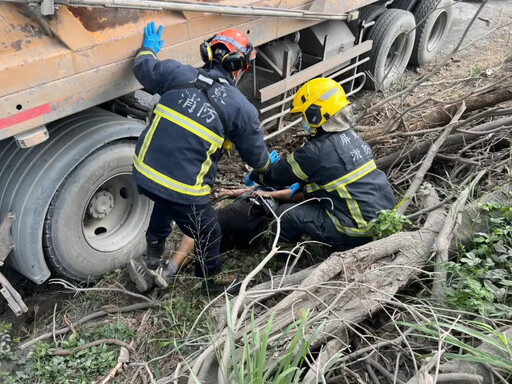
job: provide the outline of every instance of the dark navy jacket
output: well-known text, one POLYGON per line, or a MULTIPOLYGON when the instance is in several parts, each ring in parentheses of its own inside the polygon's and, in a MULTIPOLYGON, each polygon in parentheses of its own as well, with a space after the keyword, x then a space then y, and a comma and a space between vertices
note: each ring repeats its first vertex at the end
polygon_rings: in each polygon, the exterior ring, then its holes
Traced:
POLYGON ((324 133, 320 136, 311 140, 303 147, 295 151, 285 159, 271 165, 266 173, 253 172, 251 178, 262 185, 284 186, 299 182, 306 184, 303 190, 305 199, 313 197, 322 198, 321 203, 326 207, 326 211, 340 233, 352 236, 365 237, 369 235, 368 228, 369 221, 376 217, 378 211, 386 209, 393 209, 396 204, 395 196, 385 174, 376 168, 371 149, 369 145, 363 141, 352 128, 341 132, 324 133))
POLYGON ((207 70, 207 75, 213 78, 223 77, 223 82, 215 81, 209 93, 224 119, 225 129, 217 112, 210 100, 206 91, 192 86, 187 88, 179 87, 196 81, 199 71, 193 67, 174 60, 157 60, 153 50, 141 47, 136 56, 133 71, 139 82, 149 91, 162 95, 159 104, 155 107, 151 122, 141 135, 136 146, 134 164, 134 179, 139 186, 168 200, 184 204, 205 204, 209 202, 209 195, 217 173, 217 164, 223 143, 226 138, 231 140, 246 163, 252 167, 264 172, 270 164, 269 154, 262 135, 257 110, 233 84, 225 70, 219 65, 207 70))

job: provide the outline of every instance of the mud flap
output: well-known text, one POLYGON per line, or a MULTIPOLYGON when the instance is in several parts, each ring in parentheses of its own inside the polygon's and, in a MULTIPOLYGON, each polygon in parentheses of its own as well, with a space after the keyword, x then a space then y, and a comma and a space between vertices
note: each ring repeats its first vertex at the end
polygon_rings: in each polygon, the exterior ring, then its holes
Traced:
MULTIPOLYGON (((28 311, 28 309, 18 292, 13 287, 4 275, 0 272, 0 284, 2 287, 0 291, 7 301, 9 306, 14 313, 19 316, 28 311)), ((12 223, 16 216, 12 213, 8 213, 6 217, 0 225, 0 267, 3 265, 4 261, 14 247, 14 243, 10 231, 12 223)))

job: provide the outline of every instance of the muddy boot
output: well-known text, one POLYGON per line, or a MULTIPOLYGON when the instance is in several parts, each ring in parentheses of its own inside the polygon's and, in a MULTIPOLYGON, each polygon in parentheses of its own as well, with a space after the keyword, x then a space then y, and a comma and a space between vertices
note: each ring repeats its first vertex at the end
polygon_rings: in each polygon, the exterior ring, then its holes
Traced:
POLYGON ((131 281, 135 283, 137 290, 142 293, 146 292, 154 286, 154 281, 152 277, 146 273, 142 267, 142 264, 132 259, 128 265, 128 270, 131 281))

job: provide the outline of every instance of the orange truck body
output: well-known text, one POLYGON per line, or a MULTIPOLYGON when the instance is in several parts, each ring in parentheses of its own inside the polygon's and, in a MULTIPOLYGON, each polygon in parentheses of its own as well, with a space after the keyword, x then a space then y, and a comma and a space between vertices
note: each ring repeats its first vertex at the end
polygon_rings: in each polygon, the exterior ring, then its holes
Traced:
MULTIPOLYGON (((201 65, 198 45, 216 32, 232 27, 246 32, 255 46, 263 44, 320 22, 320 20, 267 17, 244 17, 207 13, 90 7, 60 6, 52 16, 42 16, 25 4, 2 2, 0 9, 0 140, 19 135, 58 119, 127 94, 141 87, 132 74, 132 64, 135 51, 141 46, 144 26, 151 20, 164 27, 165 46, 159 54, 159 59, 172 58, 191 65, 201 65)), ((315 9, 323 12, 338 13, 351 11, 371 3, 376 0, 325 0, 321 1, 301 0, 239 0, 236 5, 280 8, 285 9, 315 9)))

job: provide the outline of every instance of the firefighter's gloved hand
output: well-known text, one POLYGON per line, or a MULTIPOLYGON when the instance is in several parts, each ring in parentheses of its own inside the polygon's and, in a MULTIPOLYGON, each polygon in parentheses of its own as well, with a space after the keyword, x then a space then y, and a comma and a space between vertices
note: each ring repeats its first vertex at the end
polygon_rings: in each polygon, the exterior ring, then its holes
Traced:
POLYGON ((269 153, 270 159, 271 164, 272 164, 280 160, 281 158, 281 157, 276 150, 273 150, 273 151, 269 153))
POLYGON ((256 181, 255 183, 254 181, 250 179, 251 175, 251 173, 248 173, 245 178, 245 186, 250 187, 252 187, 256 185, 256 181))
POLYGON ((143 43, 143 47, 152 49, 156 55, 160 51, 165 41, 161 39, 163 31, 163 27, 159 25, 158 31, 157 31, 155 23, 151 21, 145 28, 145 37, 143 43))
POLYGON ((301 185, 297 182, 290 186, 290 191, 291 189, 290 196, 288 197, 293 198, 294 194, 296 193, 301 189, 301 185))

